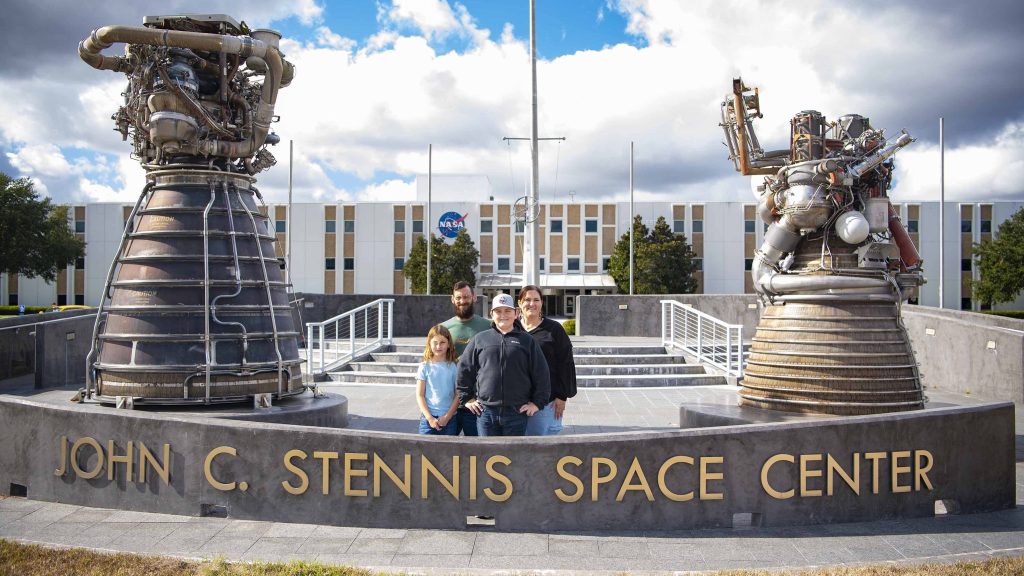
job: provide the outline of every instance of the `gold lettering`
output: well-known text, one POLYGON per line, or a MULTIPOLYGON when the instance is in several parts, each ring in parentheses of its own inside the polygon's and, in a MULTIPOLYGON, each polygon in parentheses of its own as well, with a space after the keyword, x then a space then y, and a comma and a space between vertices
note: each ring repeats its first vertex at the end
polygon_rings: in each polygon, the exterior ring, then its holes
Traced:
POLYGON ((321 460, 321 466, 322 470, 321 474, 322 490, 322 495, 328 495, 330 491, 330 482, 329 478, 330 474, 330 461, 340 458, 338 452, 314 451, 313 457, 321 460))
POLYGON ((915 453, 915 490, 920 491, 922 482, 926 485, 928 490, 934 490, 932 485, 926 473, 930 471, 933 465, 933 455, 927 450, 917 450, 915 453), (927 460, 926 465, 922 465, 922 460, 927 460))
POLYGON ((407 499, 411 499, 411 455, 407 454, 404 457, 404 478, 400 480, 397 475, 377 453, 374 453, 373 464, 373 497, 380 497, 381 493, 380 483, 381 471, 397 486, 407 499))
POLYGON ((299 495, 303 494, 307 491, 309 484, 309 480, 308 476, 304 470, 292 463, 292 459, 296 458, 303 460, 307 459, 307 455, 303 450, 293 449, 285 453, 284 458, 284 464, 287 469, 299 478, 299 486, 293 486, 287 481, 282 481, 281 484, 285 491, 293 495, 299 495))
POLYGON ((364 489, 353 489, 351 481, 353 477, 366 477, 369 472, 365 469, 357 469, 352 466, 353 461, 364 461, 368 460, 368 454, 364 453, 345 453, 344 462, 344 496, 357 496, 364 497, 368 495, 368 491, 364 489))
POLYGON ((762 467, 761 472, 761 481, 762 487, 768 495, 776 499, 787 499, 792 498, 795 494, 795 490, 778 491, 772 487, 768 480, 768 475, 772 466, 779 462, 786 462, 792 464, 796 461, 792 455, 786 454, 776 454, 768 459, 762 467))
POLYGON ((638 457, 634 457, 632 462, 621 487, 616 497, 616 501, 621 502, 626 492, 634 490, 642 490, 645 494, 648 501, 654 501, 654 497, 645 476, 642 468, 639 462, 638 457), (631 484, 631 479, 635 476, 639 479, 639 483, 635 485, 631 484))
POLYGON ((694 492, 692 491, 682 494, 678 494, 669 490, 665 482, 665 477, 669 469, 674 465, 678 463, 684 463, 691 466, 695 463, 692 457, 679 455, 670 458, 663 463, 659 470, 658 479, 659 488, 663 495, 674 501, 691 501, 694 497, 694 492))
POLYGON ((600 484, 607 483, 614 479, 617 474, 617 467, 614 461, 608 458, 600 457, 591 458, 591 501, 597 501, 599 497, 598 493, 600 484), (609 469, 609 473, 606 475, 600 475, 600 467, 603 465, 609 469))
POLYGON ((508 457, 500 455, 496 455, 489 458, 485 463, 485 469, 488 476, 504 485, 505 489, 503 493, 497 493, 486 487, 483 491, 485 495, 489 500, 497 502, 503 502, 509 499, 513 492, 513 485, 508 477, 494 469, 494 464, 499 463, 509 467, 511 461, 508 457))
POLYGON ((67 451, 67 436, 60 436, 60 456, 58 466, 59 467, 55 469, 54 474, 59 477, 64 475, 66 471, 67 451))
POLYGON ((138 444, 139 460, 140 460, 139 481, 145 483, 147 480, 147 470, 150 465, 166 486, 169 484, 170 443, 163 443, 162 465, 155 457, 141 440, 138 444))
POLYGON ((438 480, 447 491, 459 501, 459 455, 452 455, 452 480, 450 481, 443 475, 439 469, 435 467, 425 455, 421 455, 421 499, 428 499, 428 473, 438 480))
POLYGON ((884 452, 870 452, 864 454, 865 459, 872 460, 872 494, 879 494, 879 461, 888 458, 887 454, 884 452))
POLYGON ((115 473, 115 463, 126 463, 126 480, 130 482, 132 480, 133 464, 133 458, 132 454, 134 442, 130 441, 127 442, 125 455, 119 456, 115 454, 115 444, 113 440, 108 440, 107 457, 108 466, 107 471, 108 480, 113 480, 115 473))
POLYGON ((555 495, 563 502, 575 502, 581 499, 584 493, 585 488, 583 482, 575 475, 565 470, 567 464, 578 466, 582 465, 582 460, 574 456, 565 456, 560 458, 556 465, 556 471, 559 477, 570 482, 576 487, 576 490, 571 496, 558 487, 555 491, 555 495))
POLYGON ((819 454, 802 454, 800 457, 800 493, 801 497, 813 497, 822 495, 822 490, 818 489, 812 490, 807 487, 807 479, 815 477, 821 477, 823 473, 820 468, 812 470, 808 468, 808 462, 820 462, 823 457, 819 454))
POLYGON ((83 437, 74 442, 71 449, 70 458, 72 468, 79 477, 86 479, 92 479, 98 477, 102 471, 104 464, 104 454, 101 445, 94 439, 90 437, 83 437), (78 464, 78 451, 83 446, 90 446, 95 450, 97 457, 96 465, 94 469, 87 472, 81 469, 78 464))
POLYGON ((724 457, 700 457, 700 485, 699 500, 724 500, 724 493, 712 493, 708 491, 707 485, 710 480, 724 480, 724 473, 720 472, 712 473, 708 471, 708 464, 724 464, 724 457))
POLYGON ((828 473, 827 480, 827 493, 830 497, 834 494, 833 485, 834 473, 838 473, 852 490, 854 494, 859 495, 860 470, 860 453, 853 453, 853 470, 852 475, 847 475, 845 471, 833 457, 829 454, 827 460, 827 469, 828 473))
POLYGON ((894 451, 892 455, 891 475, 892 493, 904 493, 912 491, 910 485, 899 485, 899 475, 911 473, 911 465, 903 466, 899 464, 900 459, 911 459, 911 451, 894 451))
POLYGON ((469 500, 473 501, 477 499, 477 472, 476 468, 477 462, 477 456, 473 455, 469 456, 470 463, 469 468, 469 500))
POLYGON ((210 451, 207 456, 204 463, 204 471, 205 477, 209 484, 216 489, 222 491, 227 491, 234 490, 236 486, 236 482, 224 483, 220 482, 213 477, 212 472, 212 463, 216 456, 223 454, 227 454, 233 456, 237 456, 236 448, 228 446, 219 446, 210 451))

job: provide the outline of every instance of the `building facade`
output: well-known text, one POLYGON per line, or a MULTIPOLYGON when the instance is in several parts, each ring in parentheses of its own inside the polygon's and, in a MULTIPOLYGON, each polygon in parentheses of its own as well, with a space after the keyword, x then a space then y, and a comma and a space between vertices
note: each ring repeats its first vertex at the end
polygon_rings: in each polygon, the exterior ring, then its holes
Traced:
MULTIPOLYGON (((466 193, 463 200, 427 201, 424 194, 415 202, 298 203, 291 206, 276 204, 265 206, 277 236, 277 254, 296 292, 360 294, 409 294, 410 286, 401 270, 416 238, 430 232, 443 235, 465 229, 480 252, 476 289, 487 294, 513 290, 522 284, 524 222, 516 218, 516 203, 466 193)), ((539 209, 538 253, 540 260, 540 283, 546 298, 545 307, 550 315, 574 316, 574 296, 584 294, 609 294, 617 291, 606 271, 617 240, 629 230, 629 202, 572 202, 542 202, 539 209)), ((675 232, 684 234, 699 259, 698 292, 714 294, 752 293, 749 269, 767 226, 757 218, 754 202, 636 202, 633 207, 649 227, 663 216, 675 232)), ((0 301, 10 304, 46 305, 51 303, 97 305, 132 205, 98 203, 72 207, 74 231, 86 241, 86 256, 61 273, 54 283, 14 276, 0 278, 0 301)), ((971 254, 973 244, 993 235, 1000 224, 1024 206, 1024 202, 946 203, 943 307, 955 309, 980 309, 971 297, 970 282, 978 276, 971 254)), ((939 206, 937 202, 897 204, 898 213, 923 257, 927 284, 922 287, 918 303, 930 306, 939 305, 939 206)), ((1023 300, 999 308, 1021 308, 1023 300)), ((486 193, 489 187, 477 182, 475 188, 486 193)))

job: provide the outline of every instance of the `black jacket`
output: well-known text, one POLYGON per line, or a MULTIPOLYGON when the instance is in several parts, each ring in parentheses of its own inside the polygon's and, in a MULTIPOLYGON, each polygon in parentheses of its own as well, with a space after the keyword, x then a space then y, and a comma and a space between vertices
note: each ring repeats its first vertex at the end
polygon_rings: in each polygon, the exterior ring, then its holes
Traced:
POLYGON ((495 326, 474 336, 458 360, 457 391, 461 403, 476 399, 488 407, 505 407, 517 409, 531 401, 540 409, 548 403, 551 395, 549 369, 543 353, 536 341, 530 335, 518 328, 514 328, 508 334, 502 334, 495 326))
MULTIPOLYGON (((574 362, 572 343, 561 324, 549 318, 543 318, 539 325, 527 333, 531 335, 541 348, 549 367, 551 386, 551 401, 558 399, 564 400, 574 397, 577 393, 577 385, 576 368, 574 362)), ((520 319, 516 323, 521 327, 520 319)))

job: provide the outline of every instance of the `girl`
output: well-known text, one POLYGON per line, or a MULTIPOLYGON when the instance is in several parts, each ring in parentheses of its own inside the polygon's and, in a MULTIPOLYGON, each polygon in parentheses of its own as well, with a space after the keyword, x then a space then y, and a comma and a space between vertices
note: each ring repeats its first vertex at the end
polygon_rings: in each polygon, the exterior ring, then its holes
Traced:
POLYGON ((450 435, 457 435, 454 417, 458 408, 458 399, 455 393, 457 367, 455 349, 451 334, 448 329, 441 325, 434 325, 427 334, 427 343, 423 356, 423 361, 419 366, 416 377, 417 387, 417 401, 421 414, 419 434, 450 435))

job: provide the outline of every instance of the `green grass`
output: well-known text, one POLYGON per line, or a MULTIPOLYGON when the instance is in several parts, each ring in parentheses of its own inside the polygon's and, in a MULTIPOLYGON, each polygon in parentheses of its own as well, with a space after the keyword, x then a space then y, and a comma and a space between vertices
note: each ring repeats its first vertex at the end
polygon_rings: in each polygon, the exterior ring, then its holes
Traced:
MULTIPOLYGON (((233 563, 222 560, 206 561, 189 561, 122 553, 114 554, 100 553, 82 549, 56 549, 35 545, 17 543, 0 539, 0 576, 288 576, 372 576, 379 573, 359 568, 327 566, 319 563, 295 561, 288 563, 233 563)), ((1017 576, 1024 574, 1024 558, 998 558, 980 562, 963 562, 952 564, 927 564, 912 566, 881 565, 856 567, 844 567, 791 571, 785 573, 802 576, 1017 576)), ((722 576, 766 576, 780 573, 758 570, 734 570, 713 573, 722 576)), ((529 569, 515 573, 529 574, 529 569)))

